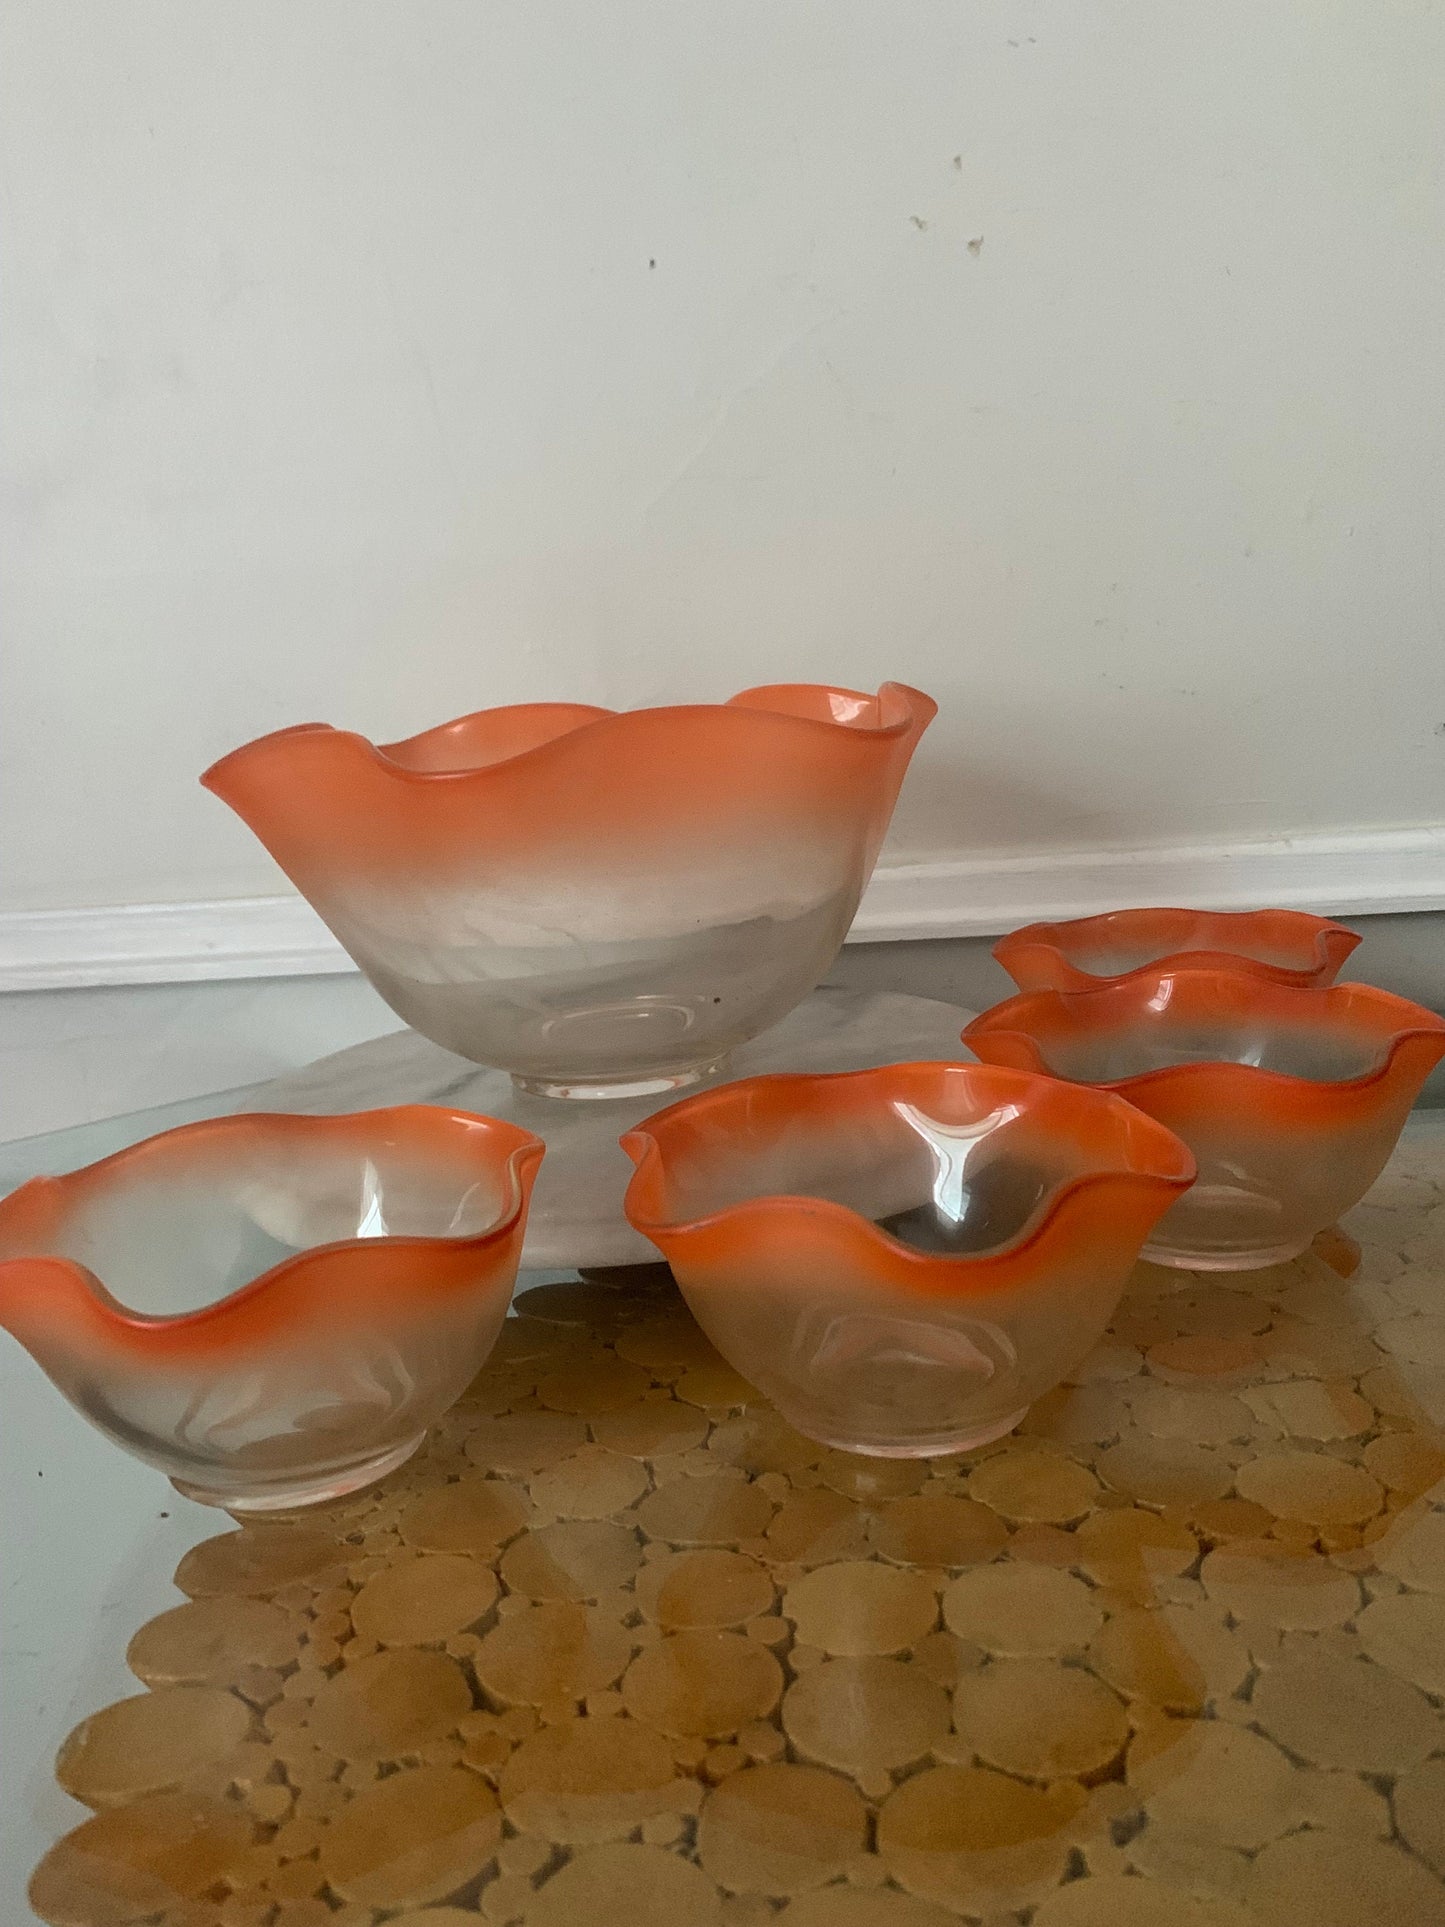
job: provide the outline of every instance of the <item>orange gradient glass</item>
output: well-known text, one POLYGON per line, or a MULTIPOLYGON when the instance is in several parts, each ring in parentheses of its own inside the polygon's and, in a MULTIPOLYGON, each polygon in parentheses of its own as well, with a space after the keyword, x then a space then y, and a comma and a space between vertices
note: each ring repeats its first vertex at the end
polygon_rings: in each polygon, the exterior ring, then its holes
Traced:
POLYGON ((885 1457, 953 1452, 1004 1434, 1086 1354, 1108 1325, 1140 1248, 1156 1220, 1193 1179, 1193 1159, 1174 1136, 1119 1100, 1030 1074, 966 1064, 913 1063, 843 1074, 760 1077, 696 1094, 655 1115, 621 1140, 636 1168, 624 1201, 628 1218, 666 1257, 690 1309, 719 1351, 802 1432, 832 1445, 885 1457))
POLYGON ((614 712, 582 705, 536 704, 486 710, 389 746, 316 723, 281 731, 233 751, 200 779, 244 819, 400 1018, 437 1043, 548 1096, 609 1097, 668 1091, 717 1068, 731 1050, 778 1021, 820 983, 843 942, 876 859, 908 762, 937 705, 919 691, 888 682, 874 696, 827 686, 783 685, 746 691, 725 703, 614 712))
POLYGON ((992 953, 1020 990, 1083 990, 1139 972, 1156 974, 1179 968, 1227 968, 1280 984, 1329 985, 1361 938, 1341 924, 1305 912, 1275 909, 1228 913, 1169 908, 1125 909, 1069 921, 1031 924, 999 940, 992 953))
POLYGON ((256 1114, 205 1121, 166 1132, 67 1176, 35 1178, 0 1203, 0 1322, 27 1348, 65 1396, 105 1435, 168 1475, 185 1495, 239 1512, 289 1508, 336 1497, 378 1478, 415 1452, 430 1424, 456 1400, 488 1356, 509 1306, 541 1142, 516 1126, 461 1112, 412 1106, 332 1117, 256 1114))
POLYGON ((1091 991, 1030 993, 1000 1004, 969 1024, 963 1039, 984 1062, 1036 1071, 1119 1095, 1184 1139, 1198 1160, 1199 1180, 1162 1220, 1144 1255, 1160 1263, 1197 1269, 1248 1269, 1291 1259, 1363 1196, 1386 1164, 1420 1087, 1445 1052, 1445 1018, 1395 995, 1361 985, 1307 988, 1267 982, 1229 970, 1181 969, 1154 975, 1142 973, 1091 991))

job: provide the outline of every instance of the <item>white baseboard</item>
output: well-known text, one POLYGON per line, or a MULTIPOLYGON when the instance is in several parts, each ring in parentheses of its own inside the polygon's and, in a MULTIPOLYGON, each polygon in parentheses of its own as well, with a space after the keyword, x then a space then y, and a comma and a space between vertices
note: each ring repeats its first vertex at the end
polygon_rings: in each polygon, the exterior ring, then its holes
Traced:
POLYGON ((1445 824, 1195 845, 1007 853, 879 867, 849 939, 861 941, 1003 934, 1033 921, 1080 917, 1119 908, 1163 905, 1231 910, 1265 907, 1301 908, 1335 916, 1445 909, 1445 824))
MULTIPOLYGON (((1274 905, 1344 915, 1445 909, 1445 824, 1198 845, 976 855, 879 866, 849 937, 852 942, 998 935, 1031 921, 1085 915, 1130 905, 1169 904, 1230 909, 1274 905)), ((305 901, 289 896, 0 913, 0 991, 339 973, 355 967, 305 901)))

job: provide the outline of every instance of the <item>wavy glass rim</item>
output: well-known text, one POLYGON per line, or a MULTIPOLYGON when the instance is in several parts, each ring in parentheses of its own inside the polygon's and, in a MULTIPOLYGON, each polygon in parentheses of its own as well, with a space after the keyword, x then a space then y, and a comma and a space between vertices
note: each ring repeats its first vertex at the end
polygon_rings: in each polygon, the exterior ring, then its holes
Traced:
POLYGON ((1092 914, 1084 917, 1035 922, 1006 935, 992 947, 991 955, 1008 972, 1010 957, 1034 949, 1051 953, 1074 975, 1087 981, 1075 987, 1109 987, 1170 969, 1232 969, 1286 986, 1329 988, 1312 982, 1317 972, 1328 965, 1334 952, 1337 970, 1362 941, 1361 935, 1338 922, 1307 911, 1275 907, 1229 911, 1149 905, 1092 914), (1163 951, 1158 956, 1123 972, 1099 973, 1088 970, 1061 939, 1066 934, 1104 933, 1110 928, 1126 927, 1126 919, 1147 917, 1213 920, 1238 927, 1273 920, 1288 922, 1309 938, 1315 961, 1311 968, 1275 964, 1213 944, 1163 951))
MULTIPOLYGON (((980 1055, 979 1044, 1002 1038, 1024 1047, 1038 1073, 1083 1089, 1122 1095, 1167 1081, 1189 1082, 1226 1074, 1278 1087, 1321 1092, 1360 1093, 1387 1079, 1401 1050, 1413 1040, 1433 1036, 1445 1046, 1445 1016, 1375 986, 1350 983, 1322 986, 1271 984, 1236 971, 1202 969, 1130 974, 1090 989, 1026 991, 984 1012, 966 1027, 961 1038, 980 1055), (1120 996, 1150 984, 1156 993, 1165 983, 1183 980, 1195 988, 1208 984, 1262 996, 1308 999, 1318 1008, 1321 1001, 1349 1001, 1386 1011, 1395 1010, 1408 1020, 1380 1038, 1381 1058, 1354 1078, 1322 1079, 1226 1059, 1202 1059, 1136 1072, 1122 1078, 1095 1081, 1072 1078, 1050 1065, 1035 1029, 1001 1021, 1006 1012, 1022 1018, 1120 996)), ((1102 1026, 1092 1032, 1075 1034, 1104 1035, 1102 1026)), ((1334 1034, 1350 1034, 1343 1025, 1334 1034)))
POLYGON ((720 703, 647 706, 629 710, 560 703, 516 704, 474 711, 402 739, 379 745, 359 733, 321 722, 298 723, 244 742, 211 764, 198 779, 202 786, 217 793, 229 766, 262 747, 301 737, 320 737, 357 746, 381 772, 404 782, 432 785, 484 780, 496 771, 527 765, 531 759, 544 758, 560 744, 634 718, 765 716, 792 727, 843 735, 872 743, 887 744, 921 731, 937 712, 937 704, 926 693, 900 682, 888 681, 871 695, 836 685, 776 684, 746 689, 720 703), (473 767, 434 770, 417 768, 398 760, 389 752, 419 747, 488 717, 549 710, 587 715, 585 719, 517 752, 473 767), (842 697, 865 706, 893 698, 900 702, 902 712, 895 721, 874 725, 810 716, 748 699, 786 692, 803 692, 842 697))
MULTIPOLYGON (((25 1203, 70 1192, 104 1191, 109 1178, 124 1167, 163 1163, 182 1142, 191 1146, 251 1126, 279 1127, 278 1135, 333 1136, 337 1126, 397 1121, 419 1123, 424 1130, 461 1126, 461 1143, 481 1124, 496 1151, 498 1134, 511 1140, 499 1163, 508 1187, 495 1222, 482 1232, 458 1236, 413 1234, 330 1240, 300 1249, 218 1299, 186 1312, 159 1315, 136 1311, 114 1296, 97 1273, 75 1259, 39 1252, 0 1257, 0 1276, 11 1266, 54 1266, 78 1279, 109 1323, 137 1332, 188 1332, 241 1310, 315 1260, 348 1252, 473 1251, 480 1253, 502 1247, 515 1232, 529 1205, 530 1183, 546 1149, 542 1140, 518 1126, 478 1114, 425 1105, 409 1105, 330 1115, 254 1112, 198 1120, 141 1140, 73 1172, 33 1177, 0 1201, 0 1236, 25 1203)), ((497 1172, 499 1161, 491 1155, 475 1162, 489 1177, 497 1172)))
POLYGON ((838 1073, 781 1073, 717 1087, 670 1106, 630 1129, 619 1141, 636 1166, 623 1200, 628 1221, 646 1237, 654 1230, 674 1234, 703 1232, 746 1216, 808 1215, 848 1228, 919 1271, 983 1269, 1022 1255, 1046 1233, 1071 1201, 1103 1187, 1127 1184, 1181 1194, 1194 1182, 1198 1169, 1192 1153, 1176 1135, 1111 1092, 1012 1067, 917 1060, 906 1063, 838 1073), (924 1253, 900 1240, 851 1207, 805 1193, 767 1193, 692 1218, 644 1217, 633 1206, 634 1193, 658 1184, 665 1170, 662 1146, 649 1128, 683 1112, 758 1086, 855 1087, 938 1068, 1011 1079, 1015 1090, 1043 1085, 1088 1093, 1129 1114, 1125 1120, 1136 1133, 1153 1139, 1173 1170, 1123 1163, 1080 1173, 1053 1186, 1011 1238, 982 1252, 924 1253), (1155 1127, 1140 1133, 1140 1123, 1155 1127))

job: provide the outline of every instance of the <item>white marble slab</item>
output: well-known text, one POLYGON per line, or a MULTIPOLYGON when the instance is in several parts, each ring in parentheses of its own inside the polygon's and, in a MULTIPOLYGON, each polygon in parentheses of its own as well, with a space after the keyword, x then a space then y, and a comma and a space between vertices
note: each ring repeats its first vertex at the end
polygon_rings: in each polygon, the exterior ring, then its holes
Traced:
MULTIPOLYGON (((434 1103, 509 1119, 542 1137, 548 1146, 534 1195, 522 1262, 529 1268, 621 1265, 655 1260, 656 1249, 626 1223, 620 1203, 633 1167, 618 1143, 621 1134, 671 1101, 668 1095, 626 1100, 555 1100, 520 1093, 506 1073, 473 1066, 409 1030, 356 1046, 259 1087, 249 1098, 254 1108, 331 1114, 401 1103, 434 1103)), ((789 1071, 851 1070, 916 1059, 972 1061, 959 1036, 974 1013, 952 1004, 885 991, 830 989, 818 990, 778 1025, 735 1052, 726 1073, 689 1090, 748 1076, 789 1071)))

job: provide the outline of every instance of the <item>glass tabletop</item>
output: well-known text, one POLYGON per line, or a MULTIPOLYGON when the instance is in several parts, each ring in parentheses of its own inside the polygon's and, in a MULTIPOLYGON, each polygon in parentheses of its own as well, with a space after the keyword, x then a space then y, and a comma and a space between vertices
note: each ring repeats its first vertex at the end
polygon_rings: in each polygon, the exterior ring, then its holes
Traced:
POLYGON ((23 1138, 0 1141, 0 1196, 36 1175, 54 1175, 90 1164, 145 1138, 196 1120, 239 1112, 256 1102, 262 1085, 248 1085, 197 1096, 23 1138))

